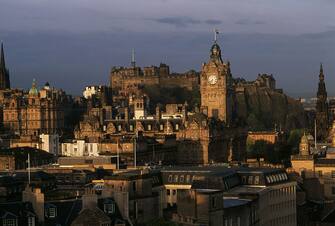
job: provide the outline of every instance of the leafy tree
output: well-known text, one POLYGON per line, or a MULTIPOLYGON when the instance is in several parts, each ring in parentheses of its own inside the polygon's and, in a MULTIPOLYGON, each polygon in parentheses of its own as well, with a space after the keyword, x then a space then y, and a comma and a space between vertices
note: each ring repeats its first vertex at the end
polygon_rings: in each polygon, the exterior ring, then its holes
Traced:
POLYGON ((299 148, 299 144, 302 136, 304 132, 304 130, 302 129, 293 129, 295 130, 291 130, 288 138, 287 143, 290 147, 292 155, 294 153, 298 153, 299 148))

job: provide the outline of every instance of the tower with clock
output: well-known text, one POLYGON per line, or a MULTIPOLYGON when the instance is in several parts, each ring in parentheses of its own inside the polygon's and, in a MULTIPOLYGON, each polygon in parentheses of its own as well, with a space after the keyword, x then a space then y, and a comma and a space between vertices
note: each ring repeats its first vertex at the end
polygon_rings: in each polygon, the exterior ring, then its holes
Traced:
POLYGON ((208 62, 203 64, 200 77, 201 106, 202 110, 207 116, 219 119, 223 121, 227 124, 229 124, 231 119, 232 109, 232 96, 230 67, 229 63, 222 62, 221 54, 221 50, 219 45, 218 45, 216 36, 217 32, 215 30, 215 36, 214 43, 211 48, 210 53, 210 58, 208 62))

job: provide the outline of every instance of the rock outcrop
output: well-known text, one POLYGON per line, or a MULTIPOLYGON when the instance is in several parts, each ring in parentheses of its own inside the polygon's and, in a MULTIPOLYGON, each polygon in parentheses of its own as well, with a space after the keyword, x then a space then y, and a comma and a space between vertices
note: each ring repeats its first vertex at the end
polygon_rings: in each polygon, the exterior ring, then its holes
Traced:
POLYGON ((265 86, 260 86, 253 82, 246 82, 242 83, 238 83, 235 87, 236 97, 236 113, 238 117, 246 122, 251 130, 266 130, 280 127, 285 130, 289 130, 295 128, 303 128, 305 125, 305 116, 303 108, 300 102, 286 95, 280 90, 275 89, 265 86))

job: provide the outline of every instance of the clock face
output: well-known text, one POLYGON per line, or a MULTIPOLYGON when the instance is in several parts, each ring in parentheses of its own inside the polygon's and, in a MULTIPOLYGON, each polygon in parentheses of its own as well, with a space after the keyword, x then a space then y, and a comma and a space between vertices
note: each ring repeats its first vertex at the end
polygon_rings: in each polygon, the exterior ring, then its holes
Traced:
POLYGON ((216 75, 210 75, 208 78, 208 80, 209 84, 213 85, 216 84, 217 80, 218 80, 216 75))

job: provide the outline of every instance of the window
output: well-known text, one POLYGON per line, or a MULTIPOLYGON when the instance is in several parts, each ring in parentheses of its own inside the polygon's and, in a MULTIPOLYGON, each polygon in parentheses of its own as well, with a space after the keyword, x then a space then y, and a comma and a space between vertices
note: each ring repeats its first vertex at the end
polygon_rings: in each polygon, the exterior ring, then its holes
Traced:
POLYGON ((334 178, 335 178, 335 171, 331 171, 331 177, 334 178))
POLYGON ((118 125, 118 131, 121 131, 122 127, 121 125, 118 125))
POLYGON ((216 200, 217 202, 216 197, 211 197, 211 204, 212 208, 216 208, 217 204, 216 202, 216 200))
POLYGON ((189 183, 190 181, 190 175, 187 175, 186 178, 186 183, 189 183))
POLYGON ((178 175, 175 175, 174 178, 174 182, 178 182, 178 175))
POLYGON ((167 189, 167 196, 170 196, 170 189, 167 189))
POLYGON ((136 181, 133 181, 132 184, 133 190, 135 193, 136 189, 136 181))
POLYGON ((50 218, 54 218, 58 215, 57 214, 56 208, 52 207, 50 207, 49 210, 49 216, 50 218))
POLYGON ((3 225, 6 226, 17 226, 18 224, 17 223, 17 219, 3 219, 3 225))
POLYGON ((253 184, 253 176, 249 176, 248 179, 248 184, 253 184))
POLYGON ((180 178, 180 182, 183 183, 184 181, 184 175, 181 175, 180 178))
POLYGON ((335 187, 332 187, 332 195, 335 195, 335 187))
POLYGON ((169 175, 168 178, 168 182, 170 182, 171 184, 172 180, 172 175, 169 175))
POLYGON ((241 220, 239 216, 237 218, 237 226, 241 226, 241 220))
POLYGON ((176 195, 176 190, 174 188, 172 191, 173 196, 174 195, 176 195))
POLYGON ((160 124, 160 130, 161 132, 164 128, 164 125, 162 124, 160 124))
POLYGON ((176 124, 175 126, 175 130, 178 131, 179 129, 179 124, 176 124))
POLYGON ((129 128, 130 131, 133 131, 134 130, 133 125, 130 125, 129 128))
POLYGON ((254 182, 257 186, 259 183, 259 176, 255 176, 254 178, 254 182))
POLYGON ((113 214, 115 211, 115 204, 113 203, 107 203, 109 204, 104 204, 104 212, 108 214, 113 214))
POLYGON ((149 131, 151 131, 152 127, 151 124, 148 124, 147 129, 149 131))
POLYGON ((318 171, 318 176, 321 177, 322 177, 322 171, 318 171))
POLYGON ((31 216, 32 217, 28 217, 28 226, 35 226, 35 217, 31 216))

